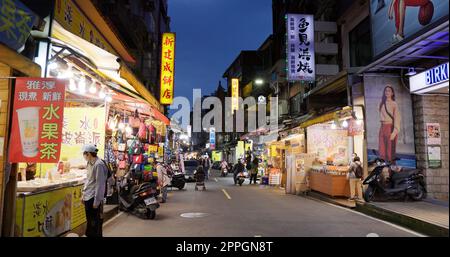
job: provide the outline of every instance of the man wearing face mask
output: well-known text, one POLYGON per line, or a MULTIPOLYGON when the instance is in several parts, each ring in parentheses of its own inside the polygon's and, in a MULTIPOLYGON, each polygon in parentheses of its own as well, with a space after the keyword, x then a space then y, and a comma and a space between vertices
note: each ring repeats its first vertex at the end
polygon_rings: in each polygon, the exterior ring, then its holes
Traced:
POLYGON ((86 235, 88 237, 102 237, 103 213, 103 202, 105 197, 106 183, 108 170, 105 164, 97 155, 98 150, 95 145, 88 144, 83 147, 83 156, 87 163, 87 179, 84 185, 82 198, 85 208, 87 222, 86 235))

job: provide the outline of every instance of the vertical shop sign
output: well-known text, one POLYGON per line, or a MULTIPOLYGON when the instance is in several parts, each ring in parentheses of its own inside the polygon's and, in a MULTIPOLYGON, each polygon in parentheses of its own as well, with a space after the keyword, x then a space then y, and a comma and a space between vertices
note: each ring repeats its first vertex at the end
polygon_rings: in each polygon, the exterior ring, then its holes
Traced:
POLYGON ((63 81, 50 78, 17 78, 14 99, 14 105, 13 118, 9 156, 9 160, 14 163, 23 162, 48 163, 57 163, 59 160, 61 147, 64 103, 65 95, 65 84, 63 81))
POLYGON ((31 28, 38 22, 38 17, 22 3, 16 0, 0 0, 0 41, 15 50, 19 50, 25 43, 30 34, 31 28))
POLYGON ((174 71, 175 49, 175 33, 163 33, 162 42, 161 68, 160 89, 160 103, 163 104, 168 105, 172 104, 173 100, 174 92, 174 71))
POLYGON ((215 144, 216 140, 215 135, 215 128, 210 128, 210 149, 213 150, 215 149, 215 144))
POLYGON ((231 81, 232 85, 232 112, 239 109, 239 79, 235 78, 234 77, 231 81))
POLYGON ((315 81, 315 60, 314 37, 314 15, 294 14, 287 14, 286 19, 287 37, 286 42, 288 80, 291 81, 315 81))

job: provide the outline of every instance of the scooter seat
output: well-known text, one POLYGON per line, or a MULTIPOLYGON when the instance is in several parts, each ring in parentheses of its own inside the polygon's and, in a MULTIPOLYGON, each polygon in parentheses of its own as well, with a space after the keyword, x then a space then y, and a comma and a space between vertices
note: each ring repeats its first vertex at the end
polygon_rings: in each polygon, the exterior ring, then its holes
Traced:
POLYGON ((393 180, 397 180, 404 179, 420 172, 420 170, 416 169, 409 169, 407 170, 403 170, 399 172, 393 174, 391 179, 393 180))

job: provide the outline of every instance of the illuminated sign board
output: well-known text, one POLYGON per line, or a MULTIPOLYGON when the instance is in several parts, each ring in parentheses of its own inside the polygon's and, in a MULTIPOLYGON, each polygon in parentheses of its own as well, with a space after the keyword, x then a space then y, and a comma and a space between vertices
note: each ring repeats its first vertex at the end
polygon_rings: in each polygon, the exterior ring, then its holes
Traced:
POLYGON ((174 91, 174 71, 175 49, 175 33, 163 33, 162 44, 161 66, 160 91, 160 103, 164 105, 169 105, 173 103, 174 91))
POLYGON ((286 19, 287 38, 286 42, 287 44, 286 48, 288 81, 315 81, 315 65, 314 32, 314 15, 294 14, 287 14, 286 19))
POLYGON ((232 93, 232 111, 240 109, 239 108, 239 79, 235 78, 233 78, 232 81, 232 89, 231 87, 232 93))
POLYGON ((411 93, 425 93, 438 90, 442 90, 444 88, 449 88, 449 62, 445 63, 410 77, 410 89, 411 93))

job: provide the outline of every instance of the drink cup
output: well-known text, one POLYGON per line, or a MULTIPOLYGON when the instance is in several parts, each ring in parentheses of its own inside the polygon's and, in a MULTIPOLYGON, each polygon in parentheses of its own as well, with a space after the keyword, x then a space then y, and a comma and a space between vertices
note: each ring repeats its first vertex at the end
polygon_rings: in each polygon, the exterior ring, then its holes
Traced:
POLYGON ((20 137, 22 148, 22 152, 23 156, 31 158, 38 156, 39 124, 39 111, 40 107, 27 107, 21 108, 16 110, 18 115, 18 120, 20 133, 20 137))

